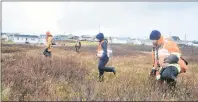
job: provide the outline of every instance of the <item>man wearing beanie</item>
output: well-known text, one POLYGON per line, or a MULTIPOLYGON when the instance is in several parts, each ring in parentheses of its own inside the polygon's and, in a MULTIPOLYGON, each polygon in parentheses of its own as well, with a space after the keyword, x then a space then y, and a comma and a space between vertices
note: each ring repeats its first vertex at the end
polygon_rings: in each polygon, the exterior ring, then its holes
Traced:
POLYGON ((185 73, 188 68, 187 66, 188 64, 182 57, 182 55, 179 48, 175 42, 168 39, 165 39, 158 30, 153 30, 150 34, 150 40, 152 40, 153 44, 152 57, 153 67, 150 74, 151 76, 155 76, 157 80, 166 81, 166 82, 174 85, 175 87, 176 82, 176 78, 179 73, 185 73))
POLYGON ((96 37, 99 41, 98 50, 97 56, 99 57, 99 62, 98 66, 99 72, 99 80, 102 81, 104 76, 104 72, 113 72, 115 75, 116 71, 114 67, 106 67, 104 66, 108 63, 109 59, 109 56, 107 50, 107 44, 108 46, 107 42, 108 43, 105 39, 104 41, 104 37, 103 33, 100 33, 96 35, 96 37))

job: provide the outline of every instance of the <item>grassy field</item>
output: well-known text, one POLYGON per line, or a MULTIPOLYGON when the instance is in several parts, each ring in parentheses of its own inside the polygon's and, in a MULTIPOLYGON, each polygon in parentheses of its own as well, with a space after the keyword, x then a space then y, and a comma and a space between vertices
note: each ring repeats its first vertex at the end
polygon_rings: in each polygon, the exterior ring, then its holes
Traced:
MULTIPOLYGON (((66 46, 75 46, 76 42, 74 41, 69 41, 71 42, 67 41, 63 41, 65 42, 57 42, 59 46, 60 45, 64 44, 66 46)), ((82 46, 91 46, 98 45, 98 42, 93 42, 85 41, 81 41, 82 46)))
POLYGON ((149 77, 149 73, 151 69, 151 56, 147 51, 151 51, 151 47, 147 46, 127 45, 112 45, 113 52, 113 56, 110 60, 107 66, 113 66, 117 69, 117 74, 109 73, 105 73, 105 78, 103 82, 99 82, 98 77, 98 71, 97 67, 98 61, 97 57, 95 56, 97 47, 95 45, 91 46, 82 46, 80 53, 76 53, 73 47, 69 46, 61 47, 53 47, 52 59, 46 58, 41 54, 45 48, 41 47, 22 45, 10 45, 4 44, 1 51, 2 85, 2 101, 16 101, 20 100, 31 101, 198 101, 198 53, 198 48, 182 48, 182 50, 184 57, 189 63, 189 68, 186 73, 178 76, 177 88, 174 90, 170 90, 165 86, 158 85, 153 78, 149 77))

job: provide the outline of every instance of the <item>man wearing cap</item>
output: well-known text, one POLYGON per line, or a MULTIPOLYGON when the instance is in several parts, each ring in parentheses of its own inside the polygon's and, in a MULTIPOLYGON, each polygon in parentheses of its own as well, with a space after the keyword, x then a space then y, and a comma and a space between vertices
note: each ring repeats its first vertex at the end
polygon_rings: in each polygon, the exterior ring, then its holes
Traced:
POLYGON ((108 43, 105 39, 104 41, 104 37, 103 33, 100 33, 96 35, 96 37, 99 41, 98 50, 97 56, 98 56, 100 60, 99 61, 98 67, 99 71, 99 80, 102 81, 104 76, 103 77, 104 72, 114 72, 112 73, 116 74, 116 71, 114 67, 105 67, 105 66, 109 60, 109 56, 107 50, 107 44, 108 46, 107 42, 108 43))
POLYGON ((187 65, 188 65, 187 61, 185 61, 182 57, 182 55, 179 48, 175 42, 168 39, 165 39, 158 30, 153 30, 150 34, 150 41, 151 39, 153 43, 152 56, 153 67, 151 71, 150 75, 155 76, 157 80, 166 81, 166 82, 176 84, 176 78, 179 73, 185 73, 188 68, 187 65))

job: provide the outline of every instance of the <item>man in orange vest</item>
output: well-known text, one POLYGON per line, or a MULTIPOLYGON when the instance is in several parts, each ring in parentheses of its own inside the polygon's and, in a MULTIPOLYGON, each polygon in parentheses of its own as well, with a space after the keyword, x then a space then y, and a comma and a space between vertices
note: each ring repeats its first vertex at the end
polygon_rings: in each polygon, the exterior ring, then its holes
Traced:
POLYGON ((150 35, 150 41, 151 39, 153 43, 152 58, 153 66, 152 70, 150 74, 153 76, 156 76, 157 81, 158 80, 165 81, 171 84, 175 85, 176 83, 176 79, 177 75, 181 73, 185 73, 188 68, 188 66, 187 68, 188 62, 183 59, 181 52, 179 48, 175 42, 170 40, 171 39, 165 39, 158 30, 153 30, 150 35))
POLYGON ((52 35, 48 30, 46 33, 46 48, 43 53, 46 57, 51 57, 51 52, 52 48, 51 50, 52 42, 52 38, 53 40, 52 35))
POLYGON ((97 56, 98 56, 100 60, 99 61, 98 67, 99 71, 99 79, 100 81, 104 79, 103 78, 104 76, 103 77, 104 72, 114 72, 112 73, 116 74, 116 71, 114 67, 105 67, 105 66, 109 60, 109 56, 107 50, 107 43, 108 43, 105 39, 104 41, 104 37, 103 33, 100 33, 96 35, 96 37, 99 41, 98 50, 97 56))

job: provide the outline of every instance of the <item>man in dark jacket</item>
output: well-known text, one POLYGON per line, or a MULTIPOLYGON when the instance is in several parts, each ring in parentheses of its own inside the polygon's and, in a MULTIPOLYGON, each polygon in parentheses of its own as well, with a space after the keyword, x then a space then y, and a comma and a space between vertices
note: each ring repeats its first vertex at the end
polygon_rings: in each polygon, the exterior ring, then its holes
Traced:
POLYGON ((107 50, 107 42, 108 41, 104 40, 104 36, 103 33, 100 33, 96 35, 96 37, 99 41, 98 50, 97 56, 98 56, 100 60, 99 61, 98 67, 99 71, 99 80, 102 81, 104 76, 103 77, 104 72, 114 72, 112 73, 116 74, 116 71, 114 67, 105 67, 105 66, 109 60, 109 58, 107 50))

